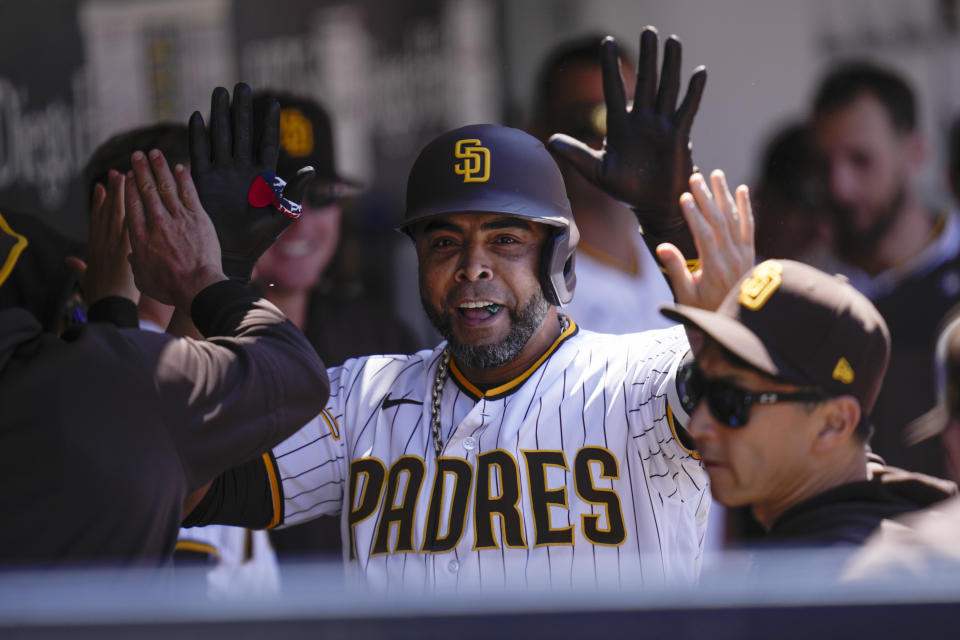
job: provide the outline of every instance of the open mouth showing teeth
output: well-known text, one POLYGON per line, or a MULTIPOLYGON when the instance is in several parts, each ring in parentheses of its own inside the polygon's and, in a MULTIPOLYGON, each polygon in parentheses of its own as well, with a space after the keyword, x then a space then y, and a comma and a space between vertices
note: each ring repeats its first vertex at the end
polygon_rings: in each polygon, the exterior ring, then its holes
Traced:
POLYGON ((469 317, 488 317, 497 313, 503 306, 489 301, 473 301, 462 303, 459 307, 461 313, 469 317))

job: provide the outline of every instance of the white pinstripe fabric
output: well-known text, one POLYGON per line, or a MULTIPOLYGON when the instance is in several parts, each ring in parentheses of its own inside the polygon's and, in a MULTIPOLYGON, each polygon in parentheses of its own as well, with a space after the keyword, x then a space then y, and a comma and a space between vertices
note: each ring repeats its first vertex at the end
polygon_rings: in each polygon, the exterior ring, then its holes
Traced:
MULTIPOLYGON (((688 348, 682 327, 616 337, 582 331, 569 338, 521 385, 499 398, 476 400, 449 378, 442 394, 443 455, 468 461, 473 474, 463 536, 452 550, 441 553, 421 553, 436 468, 429 426, 430 391, 442 346, 410 356, 378 356, 352 360, 330 370, 332 393, 327 409, 340 427, 338 440, 320 416, 274 450, 283 486, 286 526, 319 515, 343 512, 342 525, 345 541, 350 534, 346 513, 358 504, 349 505, 349 463, 360 458, 377 458, 387 470, 403 455, 421 459, 426 469, 416 502, 413 532, 414 552, 396 553, 398 525, 390 527, 390 554, 370 554, 385 504, 353 528, 357 558, 348 562, 349 572, 371 585, 389 588, 504 588, 532 586, 559 588, 600 584, 627 587, 694 580, 698 572, 709 500, 707 476, 698 461, 674 438, 667 415, 667 389, 673 382, 676 365, 688 348), (476 550, 474 512, 479 455, 500 449, 508 453, 518 464, 524 548, 505 548, 503 519, 492 518, 497 548, 476 550), (625 529, 625 539, 617 545, 594 544, 585 536, 583 516, 600 515, 596 526, 610 528, 606 507, 580 499, 573 470, 577 454, 584 446, 606 449, 617 459, 616 479, 600 478, 601 465, 591 463, 591 482, 597 490, 614 490, 619 498, 625 529), (548 506, 551 528, 573 527, 573 543, 537 546, 526 451, 562 451, 566 467, 546 466, 546 488, 566 490, 566 505, 548 506), (406 401, 383 409, 386 398, 406 401)), ((491 495, 500 495, 499 474, 492 474, 491 495)), ((450 514, 450 490, 441 513, 450 514)), ((401 473, 400 499, 409 476, 401 473)))

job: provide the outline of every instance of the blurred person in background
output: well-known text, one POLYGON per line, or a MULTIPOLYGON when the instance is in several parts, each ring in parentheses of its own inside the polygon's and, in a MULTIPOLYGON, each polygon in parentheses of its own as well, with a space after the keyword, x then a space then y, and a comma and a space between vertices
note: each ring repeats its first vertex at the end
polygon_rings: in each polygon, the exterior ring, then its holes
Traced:
POLYGON ((831 276, 805 264, 788 260, 766 260, 755 267, 726 297, 716 312, 676 305, 662 310, 667 317, 684 323, 692 334, 695 357, 683 365, 678 376, 679 404, 690 413, 686 428, 709 475, 713 497, 726 506, 749 506, 767 533, 764 543, 787 547, 861 545, 884 519, 928 506, 957 492, 953 482, 890 467, 868 452, 871 410, 879 393, 890 350, 890 337, 883 319, 875 307, 841 276, 831 276))
MULTIPOLYGON (((572 210, 581 235, 576 256, 578 296, 563 309, 584 329, 606 333, 631 333, 670 325, 658 312, 659 306, 672 302, 673 296, 655 261, 637 231, 637 220, 628 206, 610 196, 565 163, 560 164, 572 210)), ((527 130, 544 142, 554 133, 563 133, 578 139, 595 149, 601 149, 606 132, 606 115, 600 54, 600 46, 604 36, 598 33, 560 42, 547 54, 538 71, 532 117, 527 130)), ((621 68, 627 93, 632 95, 636 82, 636 64, 621 50, 621 68)))
MULTIPOLYGON (((138 150, 159 149, 167 159, 171 167, 179 163, 189 167, 189 155, 186 125, 175 123, 159 123, 116 134, 95 149, 84 167, 84 179, 89 201, 93 202, 94 190, 97 184, 107 187, 108 175, 111 170, 125 174, 133 168, 130 159, 132 153, 138 150)), ((140 329, 165 332, 175 309, 141 293, 137 308, 140 329)), ((84 268, 82 261, 72 260, 72 268, 81 279, 84 268)))
POLYGON ((832 245, 832 230, 829 219, 824 210, 820 190, 820 184, 815 175, 814 157, 810 145, 808 128, 803 123, 791 123, 776 130, 767 142, 762 156, 760 175, 754 192, 755 206, 757 255, 762 258, 783 258, 803 261, 808 254, 822 251, 832 245))
MULTIPOLYGON (((846 580, 897 580, 899 585, 903 579, 929 578, 948 575, 947 569, 955 576, 960 564, 960 497, 954 497, 938 503, 920 512, 883 523, 860 552, 852 558, 844 573, 846 580)), ((937 405, 907 427, 911 440, 920 441, 934 437, 940 438, 944 448, 947 466, 953 478, 960 483, 960 308, 955 308, 948 316, 936 344, 934 373, 936 380, 937 405)))
MULTIPOLYGON (((312 165, 317 176, 304 195, 303 214, 296 224, 287 229, 258 261, 254 273, 254 284, 259 292, 276 305, 300 328, 328 367, 338 365, 350 358, 379 353, 410 353, 420 347, 412 333, 394 313, 389 300, 367 297, 339 262, 342 236, 343 199, 357 193, 359 185, 342 177, 336 169, 331 119, 324 108, 314 100, 279 92, 258 92, 253 101, 258 113, 268 101, 276 99, 281 104, 280 151, 277 174, 290 182, 301 166, 312 165)), ((277 552, 284 558, 313 555, 339 556, 341 549, 339 518, 325 516, 295 527, 269 532, 277 552)))
MULTIPOLYGON (((210 567, 207 577, 209 592, 213 597, 279 593, 279 579, 276 557, 266 532, 218 525, 213 527, 181 528, 174 554, 174 566, 202 565, 210 567)), ((91 203, 98 184, 107 189, 111 170, 124 174, 132 169, 131 156, 135 151, 157 149, 161 151, 171 169, 178 164, 189 167, 188 129, 184 123, 160 123, 117 133, 95 149, 83 170, 91 203)), ((137 305, 137 321, 139 328, 160 333, 166 332, 175 308, 141 293, 137 305)), ((83 282, 86 264, 78 258, 70 258, 71 265, 78 278, 83 282)), ((123 326, 123 317, 108 317, 97 318, 123 326)), ((190 337, 202 337, 191 328, 190 337)), ((98 250, 96 243, 91 243, 91 250, 98 250)), ((115 267, 122 270, 128 267, 122 264, 115 267)))
POLYGON ((821 82, 813 101, 811 127, 829 210, 836 234, 834 252, 810 261, 829 273, 841 272, 876 305, 889 327, 893 346, 889 368, 872 415, 876 430, 872 445, 891 464, 944 477, 943 449, 936 437, 911 448, 904 443, 904 426, 935 404, 932 359, 937 325, 960 295, 960 225, 955 214, 932 210, 923 203, 916 183, 926 156, 926 147, 917 122, 916 98, 909 84, 895 72, 870 63, 852 61, 833 68, 821 82))

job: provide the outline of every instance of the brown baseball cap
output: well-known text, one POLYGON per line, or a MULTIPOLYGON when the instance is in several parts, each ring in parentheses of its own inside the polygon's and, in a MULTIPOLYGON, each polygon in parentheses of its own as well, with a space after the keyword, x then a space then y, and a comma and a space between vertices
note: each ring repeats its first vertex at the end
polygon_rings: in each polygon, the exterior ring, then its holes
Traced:
POLYGON ((254 94, 253 99, 255 114, 264 112, 269 102, 275 99, 280 105, 280 145, 277 169, 277 175, 288 182, 292 181, 300 168, 308 165, 314 167, 315 179, 308 188, 305 198, 316 200, 336 200, 346 196, 355 195, 359 190, 359 183, 340 175, 335 166, 334 138, 331 118, 326 109, 316 101, 306 97, 278 91, 261 91, 254 94))
POLYGON ((794 384, 816 387, 831 395, 850 395, 857 398, 865 415, 871 412, 880 389, 889 359, 890 339, 887 325, 874 305, 841 276, 832 276, 803 263, 780 259, 765 261, 756 266, 727 295, 716 312, 678 304, 660 309, 666 317, 701 331, 731 352, 761 371, 794 384))

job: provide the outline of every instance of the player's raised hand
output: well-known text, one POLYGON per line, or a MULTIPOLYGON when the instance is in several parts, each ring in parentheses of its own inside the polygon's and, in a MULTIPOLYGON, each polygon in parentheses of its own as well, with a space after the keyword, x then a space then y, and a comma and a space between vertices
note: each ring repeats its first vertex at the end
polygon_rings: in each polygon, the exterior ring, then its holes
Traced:
POLYGON ((677 303, 713 310, 717 308, 724 297, 753 264, 755 258, 754 221, 748 187, 742 184, 736 189, 736 199, 730 194, 723 171, 715 170, 710 176, 712 196, 702 175, 697 173, 689 177, 690 192, 680 196, 680 203, 700 258, 698 267, 691 270, 682 252, 673 244, 663 244, 657 247, 658 258, 665 268, 677 303))
POLYGON ((279 150, 279 130, 280 106, 275 100, 270 103, 261 122, 254 122, 251 89, 240 82, 234 89, 232 102, 226 89, 219 87, 214 90, 211 99, 211 123, 206 127, 200 112, 194 112, 188 122, 192 177, 203 205, 212 220, 221 244, 224 272, 233 280, 248 282, 255 263, 262 254, 300 213, 299 199, 306 185, 313 177, 313 169, 299 173, 294 183, 287 185, 275 175, 279 150))
POLYGON ((126 225, 131 245, 130 261, 137 286, 144 294, 188 312, 195 295, 211 284, 226 279, 221 266, 221 254, 216 232, 201 203, 188 169, 178 163, 172 174, 166 160, 159 150, 152 150, 148 156, 138 151, 131 156, 132 168, 125 182, 126 225))
POLYGON ((109 296, 121 296, 138 303, 140 294, 134 282, 134 278, 128 258, 130 246, 125 226, 124 175, 111 170, 108 175, 107 188, 99 184, 95 186, 91 214, 86 261, 76 257, 67 257, 67 263, 77 279, 89 304, 109 296))
POLYGON ((607 37, 601 45, 601 59, 607 116, 607 133, 602 150, 598 151, 567 135, 556 134, 549 139, 548 147, 553 153, 571 164, 591 182, 634 209, 645 233, 661 240, 672 239, 676 229, 683 226, 682 212, 677 205, 679 196, 684 192, 693 166, 690 147, 690 133, 706 81, 706 69, 697 67, 690 80, 686 94, 678 109, 682 47, 675 35, 665 42, 663 62, 658 84, 657 63, 658 35, 654 27, 645 27, 640 38, 640 52, 635 93, 632 105, 628 104, 621 75, 616 44, 613 38, 607 37))

